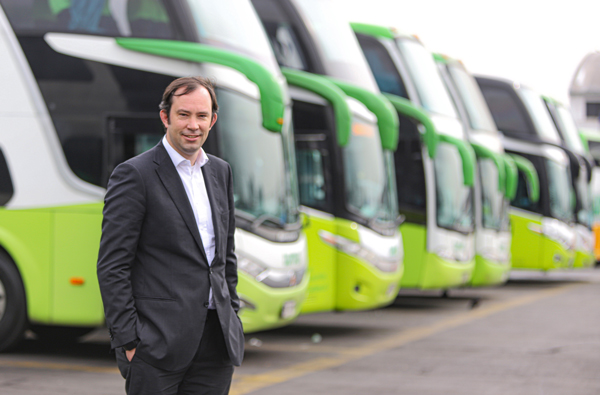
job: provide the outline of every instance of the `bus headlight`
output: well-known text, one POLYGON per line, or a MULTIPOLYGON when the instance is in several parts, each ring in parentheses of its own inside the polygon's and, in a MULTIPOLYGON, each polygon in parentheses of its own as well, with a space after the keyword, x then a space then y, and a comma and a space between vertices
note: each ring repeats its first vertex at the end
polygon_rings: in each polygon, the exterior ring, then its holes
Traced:
POLYGON ((442 246, 434 251, 434 254, 445 260, 449 261, 453 261, 454 259, 454 255, 453 250, 449 247, 442 246))
POLYGON ((542 234, 548 238, 560 244, 564 249, 571 250, 575 248, 576 240, 574 232, 567 226, 558 220, 549 218, 544 218, 541 227, 535 224, 531 224, 527 227, 533 232, 542 234))
POLYGON ((238 269, 253 277, 255 280, 273 288, 283 288, 296 286, 303 280, 306 268, 300 268, 295 269, 287 268, 271 268, 254 258, 251 258, 243 254, 237 253, 238 261, 238 269))
POLYGON ((386 257, 379 255, 359 244, 344 237, 325 231, 320 231, 319 234, 320 238, 326 243, 349 255, 356 257, 370 264, 382 272, 395 272, 399 270, 401 263, 401 257, 386 257))

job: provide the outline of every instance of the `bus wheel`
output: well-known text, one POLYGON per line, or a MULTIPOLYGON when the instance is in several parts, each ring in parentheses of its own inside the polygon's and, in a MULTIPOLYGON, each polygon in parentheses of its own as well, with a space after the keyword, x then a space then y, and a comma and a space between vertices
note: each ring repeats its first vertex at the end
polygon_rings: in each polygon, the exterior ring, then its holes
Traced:
POLYGON ((45 342, 60 343, 74 343, 81 337, 93 331, 96 327, 80 327, 58 326, 32 325, 30 328, 36 335, 38 339, 45 342))
POLYGON ((16 345, 22 338, 26 328, 27 324, 26 301, 24 289, 19 272, 8 256, 0 251, 0 351, 6 350, 16 345))

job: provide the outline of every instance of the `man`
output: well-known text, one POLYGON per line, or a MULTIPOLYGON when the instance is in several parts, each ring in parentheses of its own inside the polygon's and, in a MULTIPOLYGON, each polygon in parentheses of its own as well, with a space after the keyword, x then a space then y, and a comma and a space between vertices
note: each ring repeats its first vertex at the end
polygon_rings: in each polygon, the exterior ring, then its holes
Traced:
POLYGON ((154 148, 117 166, 110 178, 106 195, 98 264, 98 276, 112 348, 116 349, 118 366, 126 380, 127 394, 228 394, 234 366, 239 366, 243 356, 244 340, 242 326, 237 314, 239 301, 236 291, 237 279, 237 263, 234 251, 234 236, 235 224, 231 169, 225 161, 205 153, 202 147, 217 118, 218 106, 212 85, 208 80, 196 77, 176 79, 165 89, 160 107, 160 116, 167 134, 154 148))

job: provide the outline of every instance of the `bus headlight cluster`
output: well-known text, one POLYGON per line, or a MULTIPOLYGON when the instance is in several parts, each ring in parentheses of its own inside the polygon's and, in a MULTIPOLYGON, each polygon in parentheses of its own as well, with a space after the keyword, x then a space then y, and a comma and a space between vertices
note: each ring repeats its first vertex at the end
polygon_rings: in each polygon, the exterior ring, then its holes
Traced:
POLYGON ((543 235, 556 242, 568 250, 574 249, 576 242, 575 232, 565 224, 558 220, 549 218, 543 218, 541 229, 537 226, 530 225, 529 229, 540 234, 540 230, 543 235))
POLYGON ((441 246, 434 251, 434 254, 443 259, 447 261, 460 262, 469 263, 473 258, 473 252, 466 248, 456 249, 450 246, 441 246))
POLYGON ((255 280, 273 288, 281 288, 292 287, 300 284, 304 276, 306 270, 304 267, 295 269, 287 268, 272 268, 257 260, 236 252, 238 259, 238 269, 253 277, 255 280))
POLYGON ((594 238, 594 234, 586 228, 576 228, 576 239, 577 237, 576 246, 577 249, 583 251, 593 251, 594 247, 595 240, 594 238))
POLYGON ((382 256, 369 249, 368 249, 361 245, 344 237, 325 231, 320 231, 319 234, 320 238, 326 243, 349 255, 356 257, 370 264, 382 272, 395 272, 399 270, 402 258, 397 256, 395 257, 388 257, 382 256))
POLYGON ((441 258, 449 261, 454 260, 454 254, 452 248, 448 247, 440 247, 434 251, 435 254, 441 258))

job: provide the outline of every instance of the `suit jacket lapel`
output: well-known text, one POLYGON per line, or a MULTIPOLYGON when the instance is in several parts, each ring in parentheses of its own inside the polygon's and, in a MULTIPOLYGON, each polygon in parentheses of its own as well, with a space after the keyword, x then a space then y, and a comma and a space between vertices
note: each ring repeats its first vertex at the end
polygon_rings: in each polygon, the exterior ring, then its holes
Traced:
POLYGON ((215 258, 218 254, 218 248, 221 228, 219 218, 220 213, 216 209, 219 199, 227 198, 221 192, 219 183, 217 181, 215 173, 210 160, 202 167, 203 176, 211 209, 212 219, 215 238, 215 258))
POLYGON ((207 259, 193 211, 186 192, 180 177, 175 167, 162 143, 159 143, 157 147, 157 153, 155 156, 155 161, 158 166, 156 170, 159 177, 175 204, 185 223, 192 234, 206 263, 207 259))

